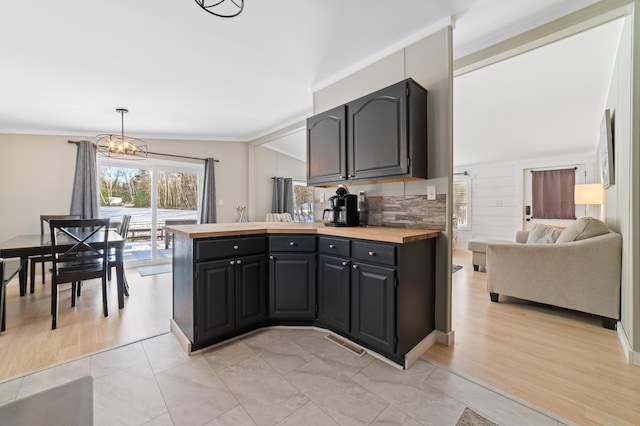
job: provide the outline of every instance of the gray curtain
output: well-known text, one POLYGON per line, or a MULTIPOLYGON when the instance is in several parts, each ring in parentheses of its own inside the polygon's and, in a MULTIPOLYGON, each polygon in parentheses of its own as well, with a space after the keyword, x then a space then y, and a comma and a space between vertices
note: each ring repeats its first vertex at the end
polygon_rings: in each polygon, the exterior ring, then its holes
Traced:
POLYGON ((574 198, 575 182, 575 168, 569 169, 560 169, 554 170, 532 171, 532 196, 533 218, 540 219, 575 219, 575 202, 574 198))
POLYGON ((217 221, 216 199, 215 180, 215 168, 214 170, 215 161, 212 157, 205 160, 204 176, 203 199, 202 197, 201 215, 200 224, 212 223, 216 223, 217 221))
POLYGON ((293 218, 294 204, 294 200, 292 178, 274 177, 273 180, 272 213, 290 213, 293 218))
POLYGON ((77 147, 76 167, 71 201, 70 214, 77 215, 84 219, 94 218, 98 218, 98 192, 96 158, 96 146, 92 142, 86 141, 78 141, 77 147))

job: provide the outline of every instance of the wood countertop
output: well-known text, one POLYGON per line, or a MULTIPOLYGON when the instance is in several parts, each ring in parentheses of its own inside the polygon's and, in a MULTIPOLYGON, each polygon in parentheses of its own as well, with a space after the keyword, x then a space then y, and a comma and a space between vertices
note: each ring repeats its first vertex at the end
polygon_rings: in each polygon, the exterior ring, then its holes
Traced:
POLYGON ((278 234, 285 233, 308 234, 327 235, 351 238, 396 243, 403 243, 439 237, 441 232, 436 230, 378 227, 330 227, 318 222, 311 223, 291 222, 246 222, 244 223, 224 223, 197 225, 180 225, 170 226, 166 228, 177 234, 194 239, 217 237, 263 234, 278 234))

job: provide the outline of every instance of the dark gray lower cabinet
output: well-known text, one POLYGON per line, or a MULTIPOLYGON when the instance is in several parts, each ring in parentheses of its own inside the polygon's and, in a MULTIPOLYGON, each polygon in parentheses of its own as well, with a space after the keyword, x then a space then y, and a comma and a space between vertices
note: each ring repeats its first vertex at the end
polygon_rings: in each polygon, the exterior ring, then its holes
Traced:
POLYGON ((325 324, 331 329, 345 333, 350 333, 350 328, 351 295, 350 291, 351 273, 350 260, 330 256, 320 255, 318 259, 319 263, 318 274, 318 320, 325 324))
POLYGON ((263 322, 266 318, 266 260, 264 255, 257 255, 238 259, 237 258, 235 266, 235 319, 237 328, 243 327, 248 327, 263 322))
POLYGON ((202 348, 255 328, 263 326, 266 320, 267 306, 266 288, 267 272, 266 251, 266 236, 229 237, 193 239, 174 233, 173 270, 173 320, 191 342, 193 351, 202 348))
POLYGON ((269 267, 269 317, 277 319, 315 319, 316 313, 316 258, 315 253, 303 254, 283 253, 270 254, 269 267))
POLYGON ((395 301, 395 269, 388 268, 354 262, 351 271, 352 299, 351 309, 352 317, 352 325, 351 334, 357 339, 377 350, 386 353, 395 353, 396 324, 395 319, 396 306, 395 301))
POLYGON ((197 335, 199 339, 207 340, 229 332, 235 329, 234 312, 235 299, 234 284, 234 266, 227 259, 197 264, 198 285, 197 290, 197 335))
POLYGON ((421 240, 402 244, 328 236, 289 234, 192 239, 175 233, 173 265, 173 320, 192 343, 193 351, 266 325, 314 325, 327 328, 403 366, 405 353, 412 349, 434 329, 435 289, 435 239, 421 240))
POLYGON ((197 263, 198 281, 197 337, 202 340, 208 340, 234 331, 239 328, 247 327, 261 322, 266 318, 265 293, 265 285, 266 263, 264 255, 256 255, 233 259, 228 259, 197 263))

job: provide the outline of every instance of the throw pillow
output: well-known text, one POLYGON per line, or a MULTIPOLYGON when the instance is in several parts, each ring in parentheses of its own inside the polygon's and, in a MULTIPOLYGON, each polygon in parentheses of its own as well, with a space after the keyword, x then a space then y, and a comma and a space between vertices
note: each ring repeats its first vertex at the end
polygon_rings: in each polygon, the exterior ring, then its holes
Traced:
POLYGON ((551 244, 555 243, 559 236, 563 228, 542 224, 538 223, 534 223, 532 228, 528 235, 526 243, 529 244, 551 244))
POLYGON ((580 217, 562 231, 555 243, 562 243, 581 240, 604 234, 609 232, 608 226, 604 222, 592 217, 580 217))

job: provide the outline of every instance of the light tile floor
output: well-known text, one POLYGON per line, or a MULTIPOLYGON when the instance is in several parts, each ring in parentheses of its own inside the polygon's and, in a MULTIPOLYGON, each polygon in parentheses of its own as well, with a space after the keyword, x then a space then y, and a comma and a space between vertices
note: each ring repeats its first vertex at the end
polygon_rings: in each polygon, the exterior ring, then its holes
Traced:
POLYGON ((174 335, 169 333, 58 365, 0 383, 0 404, 50 388, 80 376, 91 375, 94 380, 94 425, 233 425, 455 425, 466 406, 501 425, 561 425, 563 421, 493 391, 425 360, 419 360, 408 370, 400 370, 368 355, 358 357, 325 338, 327 333, 312 329, 275 328, 263 330, 228 344, 187 356, 174 335))

